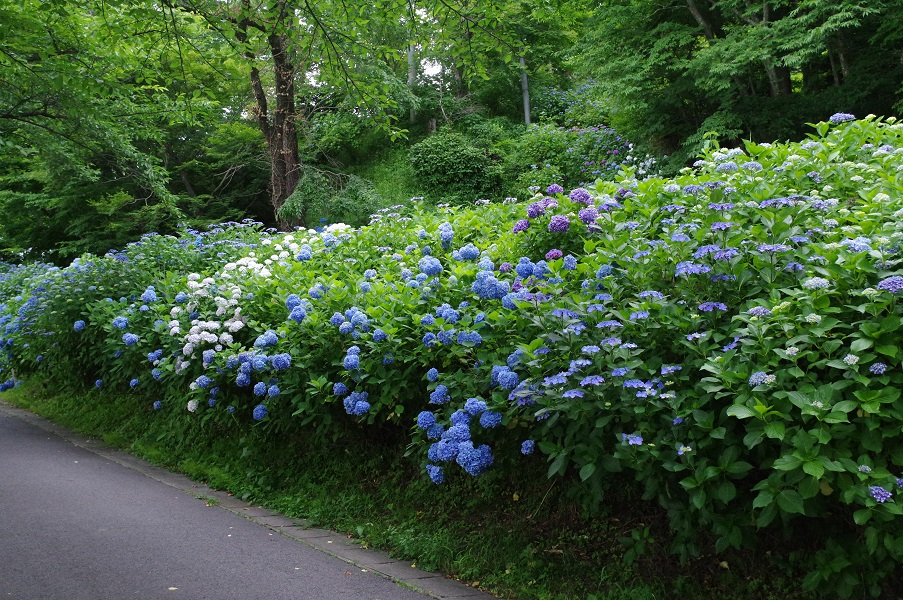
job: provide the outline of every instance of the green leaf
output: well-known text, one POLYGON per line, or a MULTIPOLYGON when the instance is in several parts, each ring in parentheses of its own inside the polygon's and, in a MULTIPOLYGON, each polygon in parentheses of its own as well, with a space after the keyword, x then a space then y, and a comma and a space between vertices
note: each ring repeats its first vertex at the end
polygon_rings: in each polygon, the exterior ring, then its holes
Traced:
POLYGON ((809 461, 804 463, 802 467, 804 472, 812 476, 817 479, 820 479, 823 475, 825 471, 825 467, 819 462, 815 461, 809 461))
POLYGON ((792 455, 784 455, 775 460, 773 464, 773 468, 783 471, 788 471, 796 469, 802 465, 803 461, 797 457, 792 455))
POLYGON ((726 411, 729 416, 733 416, 742 419, 759 416, 757 412, 752 409, 747 407, 743 405, 732 405, 726 411))
POLYGON ((596 463, 589 463, 580 468, 579 474, 581 481, 585 481, 591 477, 595 473, 596 469, 596 463))
POLYGON ((773 493, 767 490, 762 490, 758 495, 753 502, 753 508, 761 508, 770 505, 774 501, 774 497, 773 493))
POLYGON ((805 514, 803 498, 801 496, 797 491, 784 489, 777 496, 777 504, 784 512, 794 514, 805 514))
POLYGON ((785 426, 783 422, 772 422, 766 424, 764 428, 764 432, 769 438, 776 439, 783 439, 785 432, 785 426))
POLYGON ((858 525, 863 525, 871 519, 872 513, 870 509, 865 508, 855 511, 853 515, 854 522, 858 525))
POLYGON ((873 341, 865 338, 855 339, 851 344, 850 347, 853 352, 860 352, 869 348, 873 347, 873 341))
POLYGON ((735 498, 737 493, 735 485, 730 481, 725 479, 721 481, 715 492, 715 496, 720 500, 726 504, 735 498))
POLYGON ((892 358, 896 356, 898 351, 898 347, 894 345, 880 345, 875 348, 876 352, 892 358))

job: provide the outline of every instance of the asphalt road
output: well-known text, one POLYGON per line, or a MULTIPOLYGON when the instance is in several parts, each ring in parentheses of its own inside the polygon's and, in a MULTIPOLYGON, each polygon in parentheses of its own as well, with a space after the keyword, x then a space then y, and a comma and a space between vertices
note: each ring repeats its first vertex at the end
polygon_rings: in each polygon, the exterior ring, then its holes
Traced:
POLYGON ((319 551, 257 523, 110 460, 0 410, 0 599, 49 600, 189 599, 194 600, 325 600, 353 598, 357 600, 422 600, 428 596, 400 586, 390 580, 319 551))

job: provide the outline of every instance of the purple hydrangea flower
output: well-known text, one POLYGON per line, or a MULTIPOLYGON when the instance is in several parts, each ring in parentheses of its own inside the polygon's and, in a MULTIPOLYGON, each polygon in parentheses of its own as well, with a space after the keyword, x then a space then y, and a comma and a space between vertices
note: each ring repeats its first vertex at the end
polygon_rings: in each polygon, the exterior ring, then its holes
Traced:
POLYGON ((564 215, 556 215, 552 217, 548 226, 548 231, 555 233, 556 232, 567 232, 569 228, 570 224, 568 217, 564 215))
POLYGON ((903 276, 891 276, 879 282, 876 287, 880 290, 889 292, 893 294, 898 294, 903 292, 903 276))
POLYGON ((546 188, 546 193, 550 195, 557 194, 565 192, 564 191, 563 187, 557 184, 551 184, 546 188))
POLYGON ((856 117, 852 114, 846 113, 834 113, 829 119, 830 123, 837 125, 846 122, 850 121, 855 120, 856 117))
POLYGON ((883 503, 892 497, 892 493, 880 486, 870 486, 869 490, 869 494, 879 503, 883 503))
POLYGON ((530 225, 530 221, 526 219, 523 219, 516 222, 513 228, 513 233, 519 233, 527 230, 530 225))

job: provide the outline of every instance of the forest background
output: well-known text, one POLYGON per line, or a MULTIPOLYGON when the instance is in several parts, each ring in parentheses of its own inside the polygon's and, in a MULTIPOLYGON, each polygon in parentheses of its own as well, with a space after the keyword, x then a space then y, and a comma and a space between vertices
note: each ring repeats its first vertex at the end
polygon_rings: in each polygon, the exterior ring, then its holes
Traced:
POLYGON ((428 204, 528 196, 530 185, 579 185, 628 167, 639 172, 676 173, 716 134, 721 143, 799 139, 809 124, 837 111, 891 116, 903 107, 903 26, 901 1, 602 0, 540 0, 395 2, 251 0, 205 1, 1 0, 0 9, 0 125, 0 251, 7 260, 40 259, 65 265, 83 252, 102 253, 152 231, 169 234, 179 228, 249 218, 274 226, 317 225, 320 221, 362 224, 375 209, 423 196, 428 204))

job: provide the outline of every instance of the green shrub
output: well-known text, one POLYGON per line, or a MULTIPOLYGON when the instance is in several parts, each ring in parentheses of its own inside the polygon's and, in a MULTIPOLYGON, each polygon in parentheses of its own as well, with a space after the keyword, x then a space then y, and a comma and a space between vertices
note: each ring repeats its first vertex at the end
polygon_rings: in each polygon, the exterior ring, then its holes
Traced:
POLYGON ((412 146, 409 156, 417 181, 424 186, 429 193, 441 198, 453 198, 460 202, 470 202, 490 193, 495 185, 490 169, 490 161, 485 151, 475 146, 464 135, 457 133, 437 133, 412 146))
MULTIPOLYGON (((348 426, 374 426, 378 435, 411 435, 410 452, 435 482, 491 472, 518 479, 524 461, 547 460, 549 477, 575 472, 584 483, 582 502, 590 512, 623 490, 611 487, 612 471, 631 475, 645 499, 660 504, 669 514, 674 550, 686 557, 700 553, 706 532, 714 535, 716 552, 750 547, 764 538, 785 538, 811 572, 800 585, 826 595, 885 594, 899 583, 903 553, 903 357, 898 344, 903 325, 903 123, 836 115, 803 143, 720 148, 713 139, 695 165, 674 178, 639 178, 627 167, 618 180, 570 191, 550 186, 527 203, 498 203, 475 207, 381 209, 371 224, 356 231, 344 225, 282 233, 244 224, 169 237, 151 236, 105 257, 87 257, 66 269, 9 267, 1 279, 4 370, 67 382, 75 371, 140 397, 149 418, 171 421, 174 432, 189 427, 255 428, 277 439, 303 427, 333 436, 346 435, 348 426)), ((641 551, 647 537, 637 534, 631 556, 641 551)))

